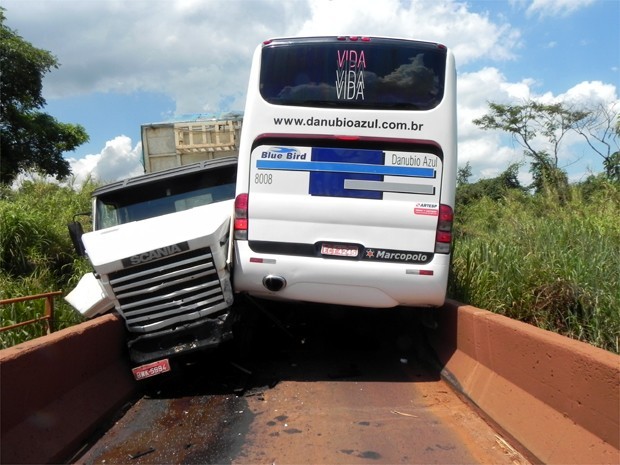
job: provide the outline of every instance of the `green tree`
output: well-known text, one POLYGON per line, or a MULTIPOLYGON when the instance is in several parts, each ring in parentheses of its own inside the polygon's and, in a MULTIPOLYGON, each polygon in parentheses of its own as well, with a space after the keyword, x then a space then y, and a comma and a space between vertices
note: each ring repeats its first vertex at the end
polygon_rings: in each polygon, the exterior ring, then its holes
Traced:
POLYGON ((40 110, 47 104, 42 95, 42 82, 44 75, 54 68, 58 68, 58 61, 49 51, 38 49, 21 37, 14 31, 5 25, 4 9, 0 8, 0 93, 2 97, 0 101, 0 183, 9 184, 22 171, 33 170, 62 179, 71 174, 70 165, 61 155, 65 152, 70 151, 88 141, 88 135, 82 126, 60 122, 40 110))
POLYGON ((562 203, 569 199, 570 193, 568 177, 565 171, 559 168, 551 162, 551 157, 545 152, 541 152, 541 157, 533 161, 530 166, 530 171, 533 177, 533 181, 530 186, 537 193, 542 193, 555 194, 556 198, 562 203))
POLYGON ((565 136, 571 131, 575 131, 580 123, 591 113, 586 110, 574 110, 562 103, 546 104, 534 101, 528 101, 521 105, 508 105, 490 102, 490 113, 473 121, 478 126, 485 130, 501 130, 509 133, 525 150, 525 154, 532 162, 530 170, 533 175, 535 181, 533 185, 537 192, 551 189, 557 192, 561 201, 566 197, 568 189, 567 177, 565 172, 559 165, 559 154, 561 145, 565 136), (540 144, 540 137, 547 142, 540 144))
POLYGON ((620 184, 620 151, 617 151, 612 154, 604 162, 604 164, 608 178, 614 182, 620 184))
POLYGON ((463 170, 459 169, 459 175, 462 179, 457 187, 456 198, 457 208, 465 206, 476 202, 485 197, 495 201, 499 200, 506 196, 509 191, 519 191, 525 193, 525 189, 521 185, 518 179, 519 164, 515 163, 508 166, 504 172, 494 178, 482 179, 474 183, 470 184, 467 180, 471 174, 471 169, 468 162, 463 170))
POLYGON ((467 161, 464 167, 462 167, 458 168, 457 173, 457 186, 461 186, 469 183, 469 179, 472 175, 472 170, 471 165, 469 161, 467 161))

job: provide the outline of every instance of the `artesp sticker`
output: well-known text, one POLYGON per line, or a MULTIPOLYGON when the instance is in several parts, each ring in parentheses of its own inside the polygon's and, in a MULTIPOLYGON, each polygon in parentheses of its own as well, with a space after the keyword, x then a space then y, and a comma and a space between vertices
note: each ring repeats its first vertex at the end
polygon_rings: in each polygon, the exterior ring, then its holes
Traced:
POLYGON ((414 214, 418 215, 427 216, 439 216, 439 204, 435 203, 421 202, 417 202, 414 207, 414 214))

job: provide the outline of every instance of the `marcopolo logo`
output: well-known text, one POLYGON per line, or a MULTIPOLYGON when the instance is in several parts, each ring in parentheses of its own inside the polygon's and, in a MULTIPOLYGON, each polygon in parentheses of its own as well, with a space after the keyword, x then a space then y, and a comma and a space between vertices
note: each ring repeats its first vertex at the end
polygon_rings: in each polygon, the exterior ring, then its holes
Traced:
POLYGON ((432 258, 432 254, 418 252, 408 251, 377 249, 367 249, 363 257, 364 260, 386 261, 390 262, 413 263, 419 264, 428 263, 432 258))
POLYGON ((132 256, 124 259, 122 261, 123 266, 126 267, 138 265, 179 253, 184 252, 189 250, 189 245, 187 242, 183 242, 163 247, 132 256))
POLYGON ((264 159, 287 160, 303 160, 307 159, 307 152, 301 153, 297 148, 289 147, 270 147, 268 150, 264 150, 260 153, 259 158, 264 159))

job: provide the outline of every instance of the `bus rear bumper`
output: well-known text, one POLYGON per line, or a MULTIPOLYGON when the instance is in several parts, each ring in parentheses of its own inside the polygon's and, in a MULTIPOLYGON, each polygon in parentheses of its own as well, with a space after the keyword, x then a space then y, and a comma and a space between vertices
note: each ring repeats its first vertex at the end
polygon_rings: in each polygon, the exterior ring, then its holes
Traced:
POLYGON ((258 297, 281 300, 302 301, 343 305, 385 308, 399 306, 442 306, 445 300, 450 259, 448 255, 436 254, 432 262, 424 265, 393 263, 364 263, 353 260, 277 255, 258 254, 250 250, 246 241, 235 241, 234 290, 238 293, 246 293, 258 297), (270 291, 265 284, 266 278, 283 279, 284 284, 279 291, 270 291), (423 272, 432 272, 432 276, 423 272))

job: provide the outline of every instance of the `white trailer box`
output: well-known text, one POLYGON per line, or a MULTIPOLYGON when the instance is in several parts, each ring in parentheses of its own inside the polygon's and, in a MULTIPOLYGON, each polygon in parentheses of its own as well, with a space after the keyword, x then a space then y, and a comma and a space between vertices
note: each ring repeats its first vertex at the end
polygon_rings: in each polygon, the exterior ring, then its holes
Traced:
POLYGON ((141 130, 143 157, 145 172, 149 173, 216 158, 238 156, 238 144, 243 119, 241 113, 229 113, 220 115, 192 115, 180 116, 172 121, 142 125, 141 130))

